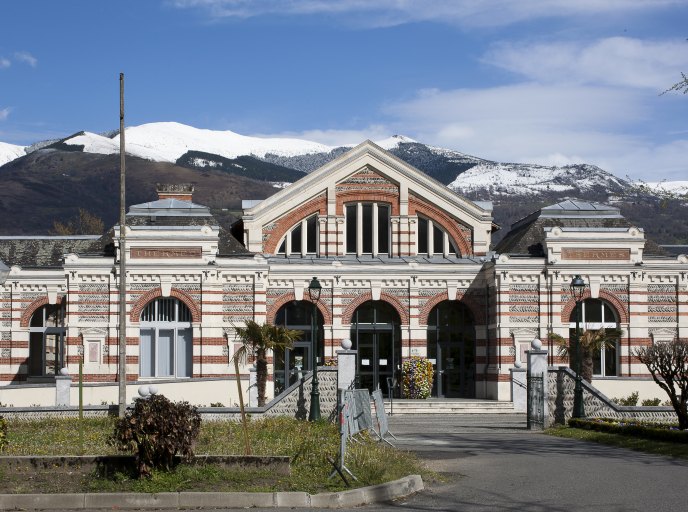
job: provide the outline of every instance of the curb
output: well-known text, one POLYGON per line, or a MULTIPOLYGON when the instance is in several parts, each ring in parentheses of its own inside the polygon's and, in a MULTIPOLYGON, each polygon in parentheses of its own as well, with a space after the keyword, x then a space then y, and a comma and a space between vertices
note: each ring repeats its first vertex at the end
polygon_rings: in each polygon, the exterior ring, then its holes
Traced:
POLYGON ((338 492, 311 495, 304 492, 285 492, 263 493, 237 492, 180 492, 151 494, 143 493, 88 493, 66 494, 0 494, 0 510, 73 509, 136 509, 217 508, 312 508, 316 509, 353 507, 407 497, 424 489, 422 478, 418 475, 411 475, 400 479, 379 485, 338 492))

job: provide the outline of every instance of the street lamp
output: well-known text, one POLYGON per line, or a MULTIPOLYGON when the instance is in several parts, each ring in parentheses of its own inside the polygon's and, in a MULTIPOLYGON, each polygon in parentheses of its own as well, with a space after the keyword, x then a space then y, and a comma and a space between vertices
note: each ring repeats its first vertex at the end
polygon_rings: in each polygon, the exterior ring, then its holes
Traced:
POLYGON ((317 302, 319 301, 322 289, 321 285, 315 276, 313 278, 308 287, 309 296, 312 303, 312 368, 313 374, 312 381, 309 417, 309 421, 317 421, 321 419, 320 409, 319 384, 317 371, 318 357, 318 336, 317 313, 317 302))
POLYGON ((580 337, 581 305, 586 285, 583 279, 580 275, 576 275, 572 280, 570 284, 570 289, 576 303, 576 328, 575 333, 576 355, 576 376, 574 392, 574 403, 572 417, 577 418, 585 418, 581 371, 581 348, 580 337))

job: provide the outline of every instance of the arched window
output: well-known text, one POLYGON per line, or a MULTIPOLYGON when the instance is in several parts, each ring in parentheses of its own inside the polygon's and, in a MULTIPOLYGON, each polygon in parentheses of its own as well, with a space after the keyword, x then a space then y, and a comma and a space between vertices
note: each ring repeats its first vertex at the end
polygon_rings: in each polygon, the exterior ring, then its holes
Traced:
POLYGON ((418 221, 417 248, 417 254, 431 256, 435 255, 442 256, 456 255, 460 254, 453 239, 449 235, 440 225, 427 218, 419 216, 418 221))
POLYGON ((476 351, 474 322, 470 310, 460 301, 447 301, 442 302, 433 308, 428 318, 427 343, 427 351, 428 357, 435 366, 435 380, 433 388, 433 395, 441 397, 464 398, 475 398, 475 351, 476 351))
POLYGON ((65 345, 64 341, 66 330, 64 325, 65 307, 64 303, 56 305, 45 305, 36 310, 30 320, 30 329, 28 371, 30 377, 43 377, 56 375, 65 364, 65 345))
POLYGON ((303 220, 294 226, 285 236, 278 250, 278 254, 283 254, 286 256, 304 256, 310 254, 315 255, 318 251, 318 234, 317 215, 313 215, 303 220))
POLYGON ((388 204, 378 203, 356 202, 358 203, 347 203, 345 207, 346 225, 346 253, 360 255, 369 254, 373 256, 388 255, 390 250, 390 208, 388 204))
MULTIPOLYGON (((298 381, 304 373, 312 370, 312 349, 313 345, 312 318, 313 304, 308 301, 294 301, 280 308, 275 318, 275 325, 286 327, 290 329, 302 331, 300 339, 295 342, 293 348, 282 351, 274 353, 274 376, 275 396, 282 392, 290 385, 298 381)), ((316 345, 319 364, 323 364, 324 346, 324 331, 323 327, 324 321, 322 313, 317 310, 318 338, 316 345)))
MULTIPOLYGON (((581 334, 587 330, 591 330, 596 331, 602 328, 609 329, 618 329, 619 325, 617 313, 613 307, 605 301, 597 299, 587 299, 581 303, 581 317, 580 330, 581 334)), ((618 376, 619 363, 618 358, 619 353, 617 340, 616 346, 612 348, 608 348, 596 352, 593 356, 593 375, 600 377, 618 376)), ((575 337, 576 321, 577 310, 574 308, 570 318, 570 324, 569 339, 573 340, 575 337)))
POLYGON ((140 319, 139 374, 141 378, 164 377, 191 377, 193 364, 191 314, 188 308, 179 300, 172 298, 160 298, 151 302, 143 309, 140 319))

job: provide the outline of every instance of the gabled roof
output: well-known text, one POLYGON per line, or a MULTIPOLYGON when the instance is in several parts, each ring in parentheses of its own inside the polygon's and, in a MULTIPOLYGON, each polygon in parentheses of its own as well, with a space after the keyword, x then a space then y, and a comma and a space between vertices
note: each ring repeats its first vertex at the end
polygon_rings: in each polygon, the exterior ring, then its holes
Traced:
POLYGON ((438 181, 416 168, 400 159, 369 140, 368 139, 354 148, 309 174, 295 183, 249 208, 245 212, 246 217, 258 218, 295 197, 305 200, 315 196, 323 191, 323 183, 327 180, 341 181, 350 174, 369 164, 389 179, 398 182, 398 178, 403 177, 417 189, 429 191, 464 211, 469 216, 486 220, 492 217, 491 203, 482 202, 478 204, 454 192, 438 181), (355 169, 352 169, 351 164, 361 164, 354 165, 355 169))

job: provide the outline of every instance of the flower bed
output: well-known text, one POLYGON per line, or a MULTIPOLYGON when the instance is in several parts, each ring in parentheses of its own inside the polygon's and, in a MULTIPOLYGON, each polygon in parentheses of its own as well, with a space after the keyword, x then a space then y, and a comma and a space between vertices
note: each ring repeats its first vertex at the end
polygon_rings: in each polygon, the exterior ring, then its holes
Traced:
POLYGON ((645 422, 640 420, 624 420, 605 418, 571 418, 568 423, 570 427, 599 431, 661 441, 680 443, 688 443, 688 430, 679 430, 677 425, 673 424, 645 422))

